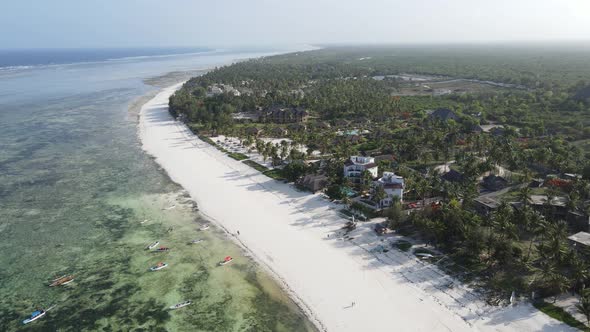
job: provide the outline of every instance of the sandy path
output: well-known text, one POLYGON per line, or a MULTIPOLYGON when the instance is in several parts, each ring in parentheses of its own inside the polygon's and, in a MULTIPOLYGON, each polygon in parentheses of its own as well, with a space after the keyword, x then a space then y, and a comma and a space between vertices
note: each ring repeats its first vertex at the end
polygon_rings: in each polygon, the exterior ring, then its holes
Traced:
POLYGON ((449 278, 432 266, 425 265, 410 255, 396 251, 375 255, 368 253, 365 248, 378 240, 367 227, 360 227, 354 241, 339 240, 335 232, 343 225, 335 206, 316 195, 298 192, 290 186, 272 180, 245 165, 230 158, 198 139, 183 125, 173 120, 167 111, 168 98, 178 85, 164 90, 142 108, 139 129, 144 147, 168 173, 172 179, 182 185, 197 202, 202 213, 230 233, 241 232, 236 239, 264 266, 277 278, 321 329, 335 331, 461 331, 475 330, 496 331, 565 331, 567 327, 526 305, 505 309, 487 307, 474 297, 466 287, 448 288, 449 278))

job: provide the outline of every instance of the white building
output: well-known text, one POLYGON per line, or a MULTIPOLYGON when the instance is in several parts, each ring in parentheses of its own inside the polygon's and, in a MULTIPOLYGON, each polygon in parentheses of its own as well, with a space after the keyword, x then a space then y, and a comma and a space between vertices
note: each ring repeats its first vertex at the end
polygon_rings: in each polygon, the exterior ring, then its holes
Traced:
POLYGON ((404 181, 403 177, 396 175, 392 172, 383 172, 383 176, 379 180, 375 181, 375 185, 383 187, 386 194, 386 197, 380 202, 381 206, 390 206, 393 202, 394 197, 398 197, 400 202, 403 202, 404 181))
POLYGON ((209 97, 210 97, 224 93, 223 92, 223 90, 219 87, 215 85, 209 87, 206 96, 209 97))
POLYGON ((344 177, 349 178, 354 182, 357 183, 361 182, 362 174, 364 171, 368 171, 371 174, 372 178, 376 178, 378 175, 378 167, 376 163, 374 158, 370 157, 356 156, 351 156, 350 159, 345 162, 344 169, 344 177))

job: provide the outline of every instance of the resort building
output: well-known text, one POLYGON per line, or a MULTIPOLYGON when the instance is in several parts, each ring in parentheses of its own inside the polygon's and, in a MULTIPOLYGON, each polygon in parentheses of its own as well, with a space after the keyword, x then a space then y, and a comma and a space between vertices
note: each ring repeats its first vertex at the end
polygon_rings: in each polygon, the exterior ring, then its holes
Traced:
POLYGON ((260 112, 259 117, 259 122, 276 123, 298 123, 307 121, 309 117, 308 112, 301 108, 285 108, 274 107, 260 112))
POLYGON ((381 207, 391 206, 394 200, 394 197, 398 197, 400 202, 403 202, 404 181, 403 177, 394 174, 394 172, 383 172, 383 176, 375 182, 375 186, 382 186, 387 196, 379 202, 381 207))
POLYGON ((351 156, 350 159, 345 162, 344 167, 344 176, 351 179, 355 183, 360 183, 364 171, 368 171, 371 175, 372 178, 376 178, 378 175, 378 167, 376 163, 374 158, 370 157, 356 156, 351 156))
POLYGON ((568 237, 569 243, 572 248, 580 254, 586 258, 590 257, 590 234, 586 232, 580 232, 575 234, 568 237))
POLYGON ((328 183, 328 177, 322 174, 309 174, 300 178, 296 183, 297 185, 315 193, 316 192, 324 189, 328 183))

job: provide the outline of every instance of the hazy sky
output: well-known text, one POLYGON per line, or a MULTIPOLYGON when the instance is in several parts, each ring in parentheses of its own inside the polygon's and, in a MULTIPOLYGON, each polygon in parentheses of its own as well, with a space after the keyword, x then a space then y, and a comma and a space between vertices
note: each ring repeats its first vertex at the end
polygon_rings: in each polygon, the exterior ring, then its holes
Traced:
POLYGON ((36 0, 0 0, 0 48, 57 47, 194 46, 217 46, 322 43, 410 43, 527 40, 590 40, 590 0, 309 0, 36 0))

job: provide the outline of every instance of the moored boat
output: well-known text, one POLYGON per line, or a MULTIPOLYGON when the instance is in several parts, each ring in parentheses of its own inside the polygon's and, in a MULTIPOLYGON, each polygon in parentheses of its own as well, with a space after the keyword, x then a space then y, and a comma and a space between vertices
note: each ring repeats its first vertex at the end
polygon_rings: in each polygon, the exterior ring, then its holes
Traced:
POLYGON ((210 228, 210 225, 208 224, 203 225, 200 229, 202 231, 206 230, 210 228))
POLYGON ((184 307, 185 307, 192 304, 192 301, 185 301, 180 303, 179 303, 175 305, 169 307, 170 310, 173 310, 178 309, 184 307))
POLYGON ((231 256, 227 256, 218 264, 221 265, 225 265, 231 262, 232 260, 233 262, 233 258, 231 256))
POLYGON ((161 247, 159 248, 158 248, 154 251, 157 252, 165 252, 170 250, 170 248, 168 247, 161 247))
POLYGON ((154 248, 160 244, 160 242, 158 241, 156 241, 152 243, 146 247, 146 250, 150 250, 154 248))
POLYGON ((200 243, 204 241, 203 239, 196 239, 192 240, 189 244, 196 244, 200 243))
POLYGON ((72 275, 67 275, 60 277, 53 280, 51 284, 48 286, 52 287, 66 285, 74 281, 74 276, 72 275))
POLYGON ((166 263, 161 262, 157 264, 157 265, 150 268, 151 271, 158 271, 167 267, 168 267, 168 264, 166 263))
POLYGON ((24 323, 22 324, 27 324, 39 319, 46 315, 46 311, 41 309, 33 312, 30 317, 22 321, 24 323))

